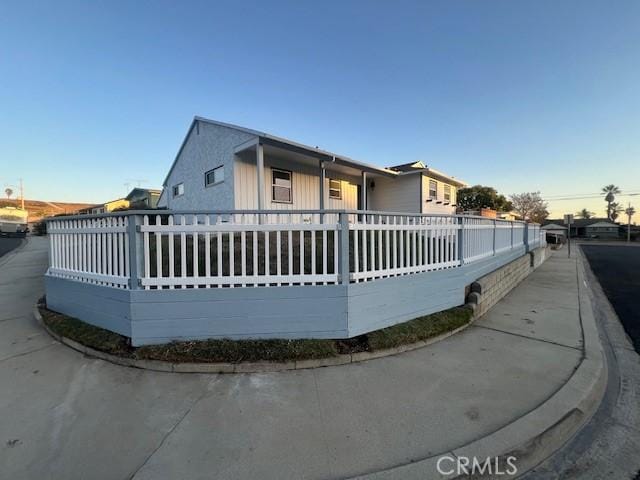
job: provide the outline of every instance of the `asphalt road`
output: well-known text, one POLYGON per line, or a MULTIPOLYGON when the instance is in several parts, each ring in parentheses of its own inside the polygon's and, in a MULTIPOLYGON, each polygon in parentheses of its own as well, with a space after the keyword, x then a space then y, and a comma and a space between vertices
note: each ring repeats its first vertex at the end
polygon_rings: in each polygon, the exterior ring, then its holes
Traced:
POLYGON ((25 239, 14 237, 0 237, 0 257, 1 257, 15 248, 20 245, 20 243, 25 239))
POLYGON ((635 350, 640 354, 640 310, 636 301, 640 295, 640 248, 634 247, 594 245, 582 245, 583 250, 596 277, 624 327, 626 332, 632 340, 635 350))

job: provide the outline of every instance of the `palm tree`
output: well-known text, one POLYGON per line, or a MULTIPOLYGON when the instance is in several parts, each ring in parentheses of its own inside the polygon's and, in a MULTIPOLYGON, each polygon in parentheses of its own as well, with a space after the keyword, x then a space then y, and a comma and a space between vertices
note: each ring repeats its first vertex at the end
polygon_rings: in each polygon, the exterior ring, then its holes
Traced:
POLYGON ((634 207, 633 206, 629 206, 626 210, 625 208, 625 213, 629 218, 633 216, 636 212, 634 207))
POLYGON ((625 210, 624 209, 619 203, 615 202, 611 202, 608 208, 609 210, 609 218, 610 220, 615 222, 619 215, 621 213, 625 210))
POLYGON ((615 200, 615 195, 622 193, 618 186, 611 184, 602 188, 602 193, 606 194, 604 199, 607 203, 607 217, 611 220, 616 220, 612 216, 612 205, 615 200))
POLYGON ((576 216, 585 219, 589 219, 593 217, 594 213, 585 208, 583 208, 583 209, 578 212, 577 212, 576 216))
POLYGON ((13 190, 10 188, 6 188, 5 191, 5 193, 7 197, 7 199, 11 199, 10 198, 13 193, 13 190))

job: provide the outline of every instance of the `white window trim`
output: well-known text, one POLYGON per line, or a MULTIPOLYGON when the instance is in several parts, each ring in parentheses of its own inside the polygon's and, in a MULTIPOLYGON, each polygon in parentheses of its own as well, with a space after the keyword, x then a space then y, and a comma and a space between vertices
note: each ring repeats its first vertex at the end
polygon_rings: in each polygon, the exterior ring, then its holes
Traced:
POLYGON ((271 199, 272 203, 293 204, 293 172, 289 170, 279 168, 275 168, 271 167, 271 199), (274 179, 274 172, 285 173, 289 175, 289 180, 290 184, 289 188, 290 194, 290 201, 279 200, 274 199, 274 187, 285 188, 275 184, 274 179))
POLYGON ((428 190, 428 198, 431 199, 437 200, 438 196, 438 182, 435 180, 429 179, 428 190), (432 195, 432 191, 431 188, 432 182, 435 183, 435 195, 432 195))
POLYGON ((172 194, 173 198, 179 197, 184 195, 184 182, 181 182, 172 186, 172 194), (180 193, 176 194, 175 191, 176 187, 182 186, 182 193, 180 193))
POLYGON ((342 181, 337 179, 329 179, 328 198, 336 200, 342 200, 342 181), (331 186, 331 182, 337 182, 338 184, 338 188, 332 188, 331 186), (332 196, 331 191, 332 193, 332 190, 336 191, 337 190, 338 192, 338 196, 332 196))
POLYGON ((221 169, 224 176, 224 165, 220 165, 210 170, 206 171, 204 175, 205 187, 206 188, 218 185, 222 183, 224 183, 225 179, 223 176, 223 179, 219 181, 215 181, 212 183, 207 183, 207 178, 210 173, 214 173, 214 180, 215 178, 215 171, 221 169))
POLYGON ((451 200, 452 194, 451 196, 452 190, 451 185, 445 184, 444 185, 444 201, 447 202, 451 202, 451 200))

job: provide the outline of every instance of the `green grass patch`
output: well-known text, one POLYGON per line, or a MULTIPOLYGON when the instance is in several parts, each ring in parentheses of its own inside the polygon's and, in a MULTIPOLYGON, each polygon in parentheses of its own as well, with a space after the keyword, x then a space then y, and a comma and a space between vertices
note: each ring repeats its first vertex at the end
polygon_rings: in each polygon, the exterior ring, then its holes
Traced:
POLYGON ((51 311, 40 305, 40 312, 46 325, 54 332, 97 350, 123 357, 181 363, 200 363, 283 362, 300 360, 328 358, 343 354, 381 350, 422 341, 458 328, 468 323, 472 316, 472 310, 467 307, 457 307, 353 338, 336 340, 312 339, 289 340, 283 339, 255 340, 240 340, 218 339, 173 342, 168 344, 137 347, 131 347, 129 338, 89 324, 71 317, 51 311))
POLYGON ((166 345, 155 345, 139 347, 136 351, 135 356, 140 358, 173 362, 194 362, 198 363, 217 362, 239 363, 244 362, 283 362, 308 359, 315 359, 333 357, 338 354, 335 340, 286 340, 282 339, 256 340, 240 340, 216 339, 210 340, 174 342, 166 345))
POLYGON ((391 348, 426 340, 460 327, 466 324, 470 321, 473 314, 472 310, 468 307, 462 307, 454 308, 422 317, 397 325, 372 332, 367 334, 369 348, 371 351, 391 348))
POLYGON ((80 320, 40 307, 39 309, 44 322, 51 330, 60 335, 97 350, 116 355, 130 357, 134 349, 130 346, 129 338, 118 334, 86 323, 80 320))

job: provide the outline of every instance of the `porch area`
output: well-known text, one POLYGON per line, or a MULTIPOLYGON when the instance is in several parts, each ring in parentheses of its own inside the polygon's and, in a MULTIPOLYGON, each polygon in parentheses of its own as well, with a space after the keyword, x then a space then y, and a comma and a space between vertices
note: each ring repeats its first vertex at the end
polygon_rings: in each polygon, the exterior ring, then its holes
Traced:
POLYGON ((371 186, 375 184, 376 180, 383 178, 390 179, 394 178, 394 172, 330 154, 319 149, 314 150, 304 146, 297 146, 291 142, 270 137, 255 139, 234 148, 234 208, 238 210, 367 210, 370 205, 369 197, 375 193, 371 186))

